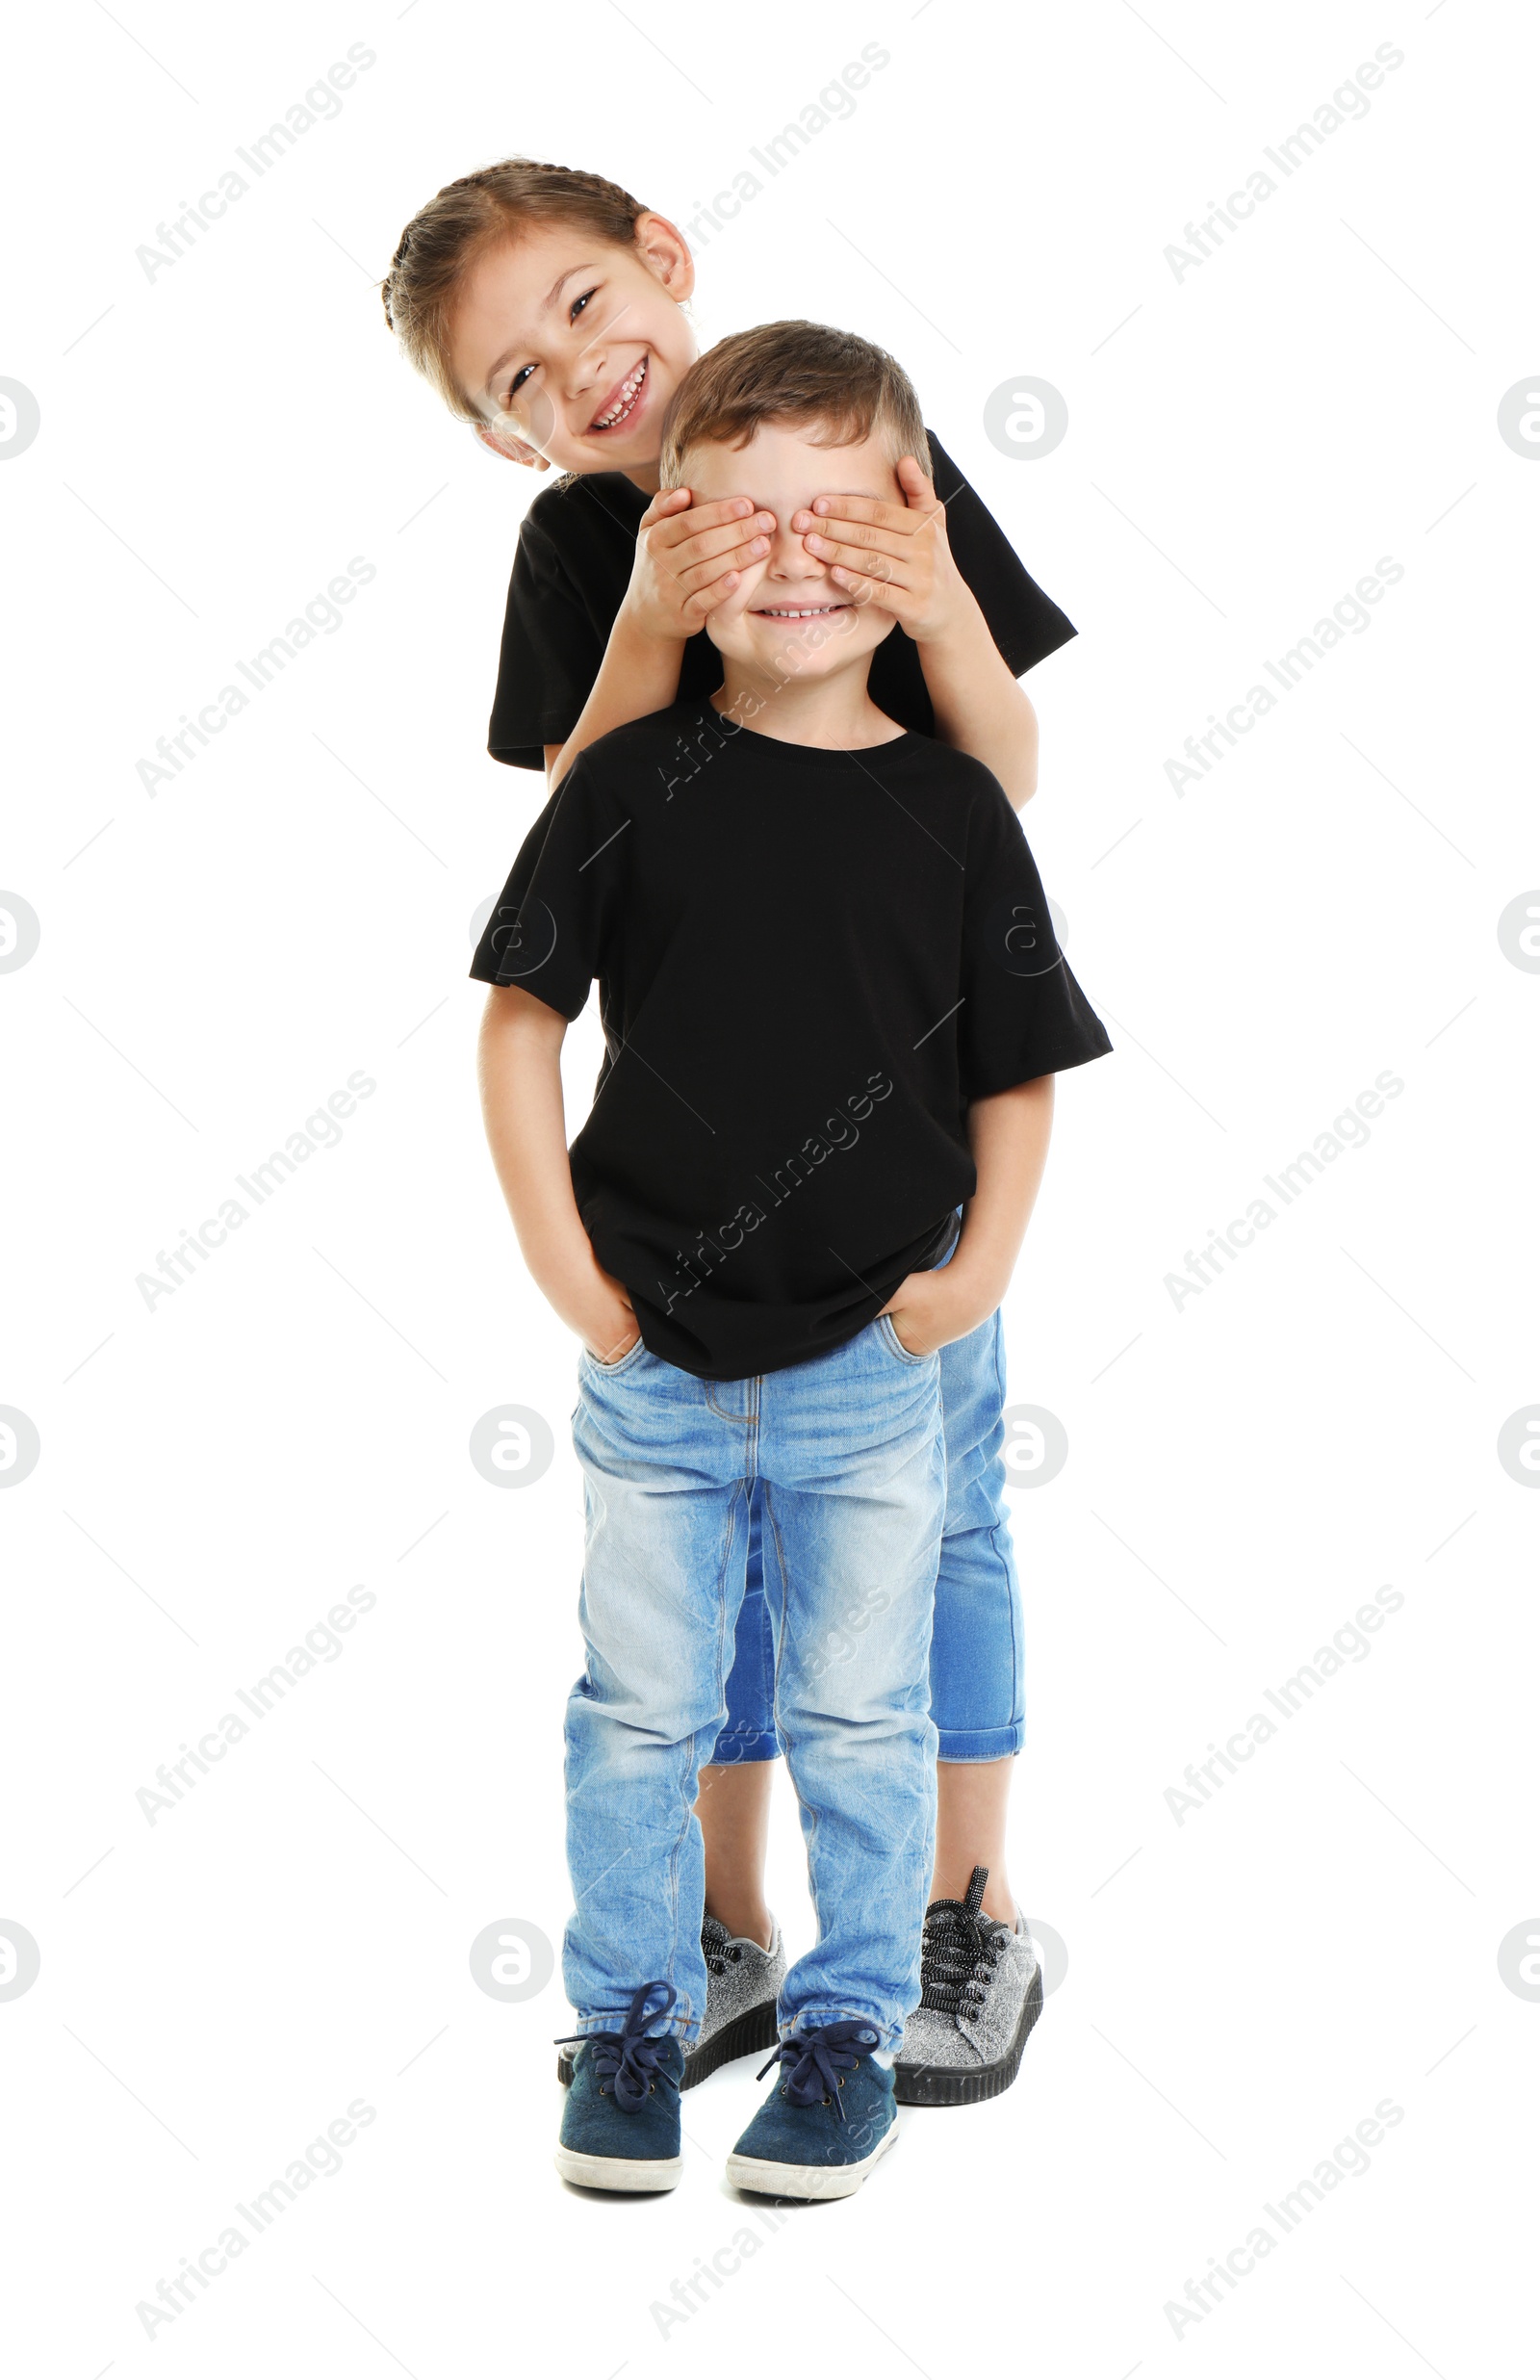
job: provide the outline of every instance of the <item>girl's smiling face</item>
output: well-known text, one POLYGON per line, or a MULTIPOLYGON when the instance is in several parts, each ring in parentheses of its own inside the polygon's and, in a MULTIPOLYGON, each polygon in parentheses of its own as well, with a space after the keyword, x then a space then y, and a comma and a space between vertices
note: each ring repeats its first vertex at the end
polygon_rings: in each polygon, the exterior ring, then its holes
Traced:
POLYGON ((477 413, 483 442, 515 460, 544 462, 574 473, 623 470, 644 487, 655 489, 660 423, 668 400, 697 351, 682 305, 694 284, 693 263, 681 235, 660 216, 645 214, 637 220, 635 247, 625 248, 561 224, 537 226, 486 248, 464 278, 450 326, 450 357, 457 381, 477 413))

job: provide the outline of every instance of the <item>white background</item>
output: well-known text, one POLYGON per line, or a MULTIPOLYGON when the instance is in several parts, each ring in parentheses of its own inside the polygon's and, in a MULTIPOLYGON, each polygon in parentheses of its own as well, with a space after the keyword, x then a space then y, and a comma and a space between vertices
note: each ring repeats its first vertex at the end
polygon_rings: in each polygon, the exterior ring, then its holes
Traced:
MULTIPOLYGON (((12 2361, 30 2375, 505 2372, 953 2371, 1495 2374, 1524 2355, 1540 2004, 1503 1980, 1498 1945, 1534 1915, 1534 1495, 1497 1460, 1501 1425, 1534 1403, 1532 1022, 1540 981, 1499 947, 1498 917, 1540 879, 1534 820, 1535 464, 1498 436, 1499 400, 1533 372, 1534 20, 1516 5, 832 6, 813 11, 332 5, 238 11, 66 0, 11 30, 6 374, 37 396, 41 430, 5 464, 9 825, 0 878, 41 920, 38 955, 3 979, 11 1227, 0 1396, 41 1434, 38 1467, 4 1494, 6 1920, 40 1945, 38 1979, 0 2006, 12 2361), (700 339, 790 313, 852 325, 901 355, 934 425, 1081 634, 1032 675, 1045 763, 1026 826, 1116 1056, 1065 1082, 1048 1181, 1008 1305, 1012 1396, 1062 1418, 1069 1462, 1012 1505, 1030 1614, 1029 1727, 1012 1835, 1017 1889, 1069 1953, 1014 2091, 985 2108, 905 2115, 900 2148, 858 2199, 766 2226, 724 2187, 721 2160, 761 2093, 737 2064, 687 2098, 688 2174, 667 2200, 593 2203, 554 2180, 560 1983, 511 2005, 476 1987, 469 1945, 498 1920, 560 1937, 560 1705, 578 1664, 574 1346, 524 1278, 479 1131, 468 930, 540 805, 540 781, 484 757, 504 587, 530 479, 480 453, 393 351, 375 290, 404 220, 443 180, 511 151, 598 168, 682 221, 871 41, 889 53, 865 92, 701 251, 700 339), (378 1598, 344 1645, 152 1826, 135 1798, 356 1583, 378 1598), (136 767, 357 556, 376 574, 328 634, 152 798, 136 767), (147 275, 135 251, 357 42, 375 54, 344 101, 175 263, 147 275), (342 1131, 153 1311, 135 1282, 358 1069, 378 1086, 342 1131), (1385 556, 1404 577, 1245 741, 1178 797, 1165 766, 1385 556), (1166 1793, 1387 1582, 1404 1605, 1242 1772, 1178 1824, 1166 1793), (1386 41, 1404 64, 1208 261, 1177 277, 1163 252, 1386 41), (1165 1281, 1386 1069, 1405 1091, 1215 1283, 1178 1307, 1165 1281), (377 2111, 341 2161, 151 2339, 136 2312, 356 2099, 377 2111), (1063 391, 1070 431, 1051 456, 1004 455, 984 435, 986 399, 1020 374, 1063 391), (555 1459, 517 1493, 473 1469, 469 1433, 501 1400, 546 1417, 555 1459), (1265 2213, 1385 2099, 1404 2112, 1370 2160, 1288 2235, 1265 2213), (1261 2223, 1273 2251, 1179 2337, 1165 2307, 1261 2223), (753 2220, 758 2252, 668 2329, 652 2308, 753 2220)), ((781 1789, 772 1894, 795 1947, 809 1929, 793 1808, 781 1789)), ((600 1050, 591 1013, 570 1038, 573 1129, 600 1050)))

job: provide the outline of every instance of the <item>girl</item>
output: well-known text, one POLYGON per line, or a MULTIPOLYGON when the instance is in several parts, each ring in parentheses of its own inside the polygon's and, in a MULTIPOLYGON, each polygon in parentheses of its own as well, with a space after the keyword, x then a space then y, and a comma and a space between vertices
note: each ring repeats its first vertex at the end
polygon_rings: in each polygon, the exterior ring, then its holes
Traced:
MULTIPOLYGON (((720 686, 722 663, 702 624, 764 551, 773 521, 745 497, 696 505, 687 487, 658 494, 659 431, 668 400, 697 352, 685 308, 694 286, 694 263, 680 231, 614 184, 583 171, 514 158, 448 185, 407 225, 383 289, 386 321, 412 362, 495 453, 560 479, 535 497, 522 524, 511 580, 488 748, 499 761, 546 771, 552 790, 580 750, 612 729, 720 686)), ((1009 2087, 1041 2001, 1040 1976, 1006 1873, 1005 1827, 1012 1764, 1024 1736, 1021 1605, 1003 1497, 1004 1338, 999 1313, 940 1352, 949 1493, 931 1650, 932 1713, 939 1737, 937 1850, 923 1957, 924 1992, 896 2062, 897 2097, 933 2105, 966 2104, 1009 2087)), ((1036 789, 1037 721, 1016 678, 1075 633, 1026 572, 997 525, 932 433, 928 452, 899 466, 906 506, 855 498, 824 499, 790 524, 856 606, 873 603, 898 623, 872 657, 871 697, 899 726, 953 743, 989 766, 1018 808, 1036 789)), ((780 1753, 756 1507, 751 1512, 749 1572, 720 1738, 701 1778, 710 2003, 685 2087, 728 2058, 773 2045, 783 1952, 762 1894, 771 1763, 780 1753)))

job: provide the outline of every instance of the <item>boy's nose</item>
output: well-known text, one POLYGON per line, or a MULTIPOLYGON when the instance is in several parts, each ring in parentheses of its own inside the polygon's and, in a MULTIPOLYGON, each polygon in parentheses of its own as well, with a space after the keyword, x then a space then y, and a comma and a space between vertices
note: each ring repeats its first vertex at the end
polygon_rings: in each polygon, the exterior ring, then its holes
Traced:
POLYGON ((808 551, 801 534, 793 533, 786 525, 791 515, 778 517, 777 527, 771 537, 771 548, 766 566, 769 575, 776 578, 804 581, 826 576, 826 565, 808 551))

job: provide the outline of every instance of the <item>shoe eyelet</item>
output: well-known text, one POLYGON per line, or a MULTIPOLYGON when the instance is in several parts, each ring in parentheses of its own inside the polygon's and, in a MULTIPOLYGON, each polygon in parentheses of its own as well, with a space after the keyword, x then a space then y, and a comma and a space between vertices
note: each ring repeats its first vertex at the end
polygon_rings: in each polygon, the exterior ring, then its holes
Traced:
POLYGON ((655 2082, 650 2082, 649 2087, 649 2091, 650 2095, 655 2091, 655 2082))
POLYGON ((783 2084, 780 2089, 779 2095, 783 2099, 786 2097, 786 2089, 783 2084))
POLYGON ((832 2098, 826 2095, 820 2103, 826 2108, 830 2107, 833 2103, 832 2098))

